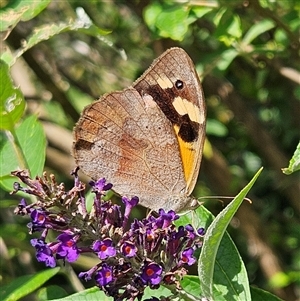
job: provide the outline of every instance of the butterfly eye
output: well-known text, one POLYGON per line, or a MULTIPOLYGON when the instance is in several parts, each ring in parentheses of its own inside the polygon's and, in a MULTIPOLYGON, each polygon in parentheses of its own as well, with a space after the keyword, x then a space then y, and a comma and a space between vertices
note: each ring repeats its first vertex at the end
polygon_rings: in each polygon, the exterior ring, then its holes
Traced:
POLYGON ((177 80, 175 84, 176 88, 180 90, 183 89, 184 85, 182 81, 181 80, 177 80))

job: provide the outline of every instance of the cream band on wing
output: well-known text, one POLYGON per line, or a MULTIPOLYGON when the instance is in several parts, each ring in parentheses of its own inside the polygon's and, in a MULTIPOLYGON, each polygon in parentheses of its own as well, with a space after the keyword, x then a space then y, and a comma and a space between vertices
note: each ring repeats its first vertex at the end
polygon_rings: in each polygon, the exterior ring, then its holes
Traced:
POLYGON ((161 74, 159 78, 157 78, 157 82, 162 89, 172 88, 173 87, 173 83, 172 82, 167 76, 163 74, 162 76, 161 74))
POLYGON ((175 97, 173 101, 173 105, 176 111, 182 116, 186 114, 189 116, 190 120, 196 122, 200 124, 203 124, 205 120, 205 118, 203 114, 200 110, 198 106, 187 100, 180 97, 175 97))

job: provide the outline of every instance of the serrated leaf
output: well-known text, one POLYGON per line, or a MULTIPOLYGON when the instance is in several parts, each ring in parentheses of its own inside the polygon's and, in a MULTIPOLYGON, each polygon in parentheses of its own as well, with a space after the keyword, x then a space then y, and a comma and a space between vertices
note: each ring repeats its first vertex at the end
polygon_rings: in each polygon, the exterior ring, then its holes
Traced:
POLYGON ((38 0, 40 1, 32 0, 25 1, 9 1, 8 5, 0 10, 0 20, 1 18, 0 27, 0 31, 5 31, 12 28, 20 21, 26 21, 31 19, 38 15, 41 11, 47 7, 51 0, 38 0))
POLYGON ((300 141, 290 161, 288 168, 283 168, 282 170, 284 174, 288 175, 300 170, 300 141))
MULTIPOLYGON (((24 120, 16 130, 15 130, 18 141, 25 158, 32 177, 34 177, 41 174, 43 170, 45 160, 46 140, 44 132, 42 125, 38 121, 36 116, 32 115, 24 120)), ((0 152, 0 162, 1 166, 0 173, 0 184, 2 188, 10 192, 16 179, 10 175, 11 171, 15 170, 20 168, 20 164, 13 145, 12 146, 12 142, 7 140, 0 152)))
POLYGON ((244 37, 242 41, 245 45, 249 44, 257 37, 261 34, 271 29, 275 26, 273 21, 266 19, 254 24, 248 31, 244 36, 244 37))
POLYGON ((1 85, 0 104, 0 130, 11 130, 15 125, 19 121, 23 114, 25 109, 25 101, 22 93, 20 89, 15 87, 10 76, 9 71, 9 66, 4 62, 0 59, 0 81, 1 85))
POLYGON ((28 275, 20 277, 14 280, 7 286, 1 288, 1 292, 0 299, 4 301, 14 301, 18 300, 23 297, 26 296, 37 289, 59 272, 60 268, 58 267, 52 269, 48 269, 33 275, 28 275))
POLYGON ((232 261, 233 254, 238 254, 237 250, 230 250, 229 246, 234 246, 234 243, 226 245, 220 243, 224 238, 228 237, 225 233, 227 226, 249 191, 255 182, 262 170, 261 168, 249 183, 234 199, 214 220, 209 227, 204 237, 204 241, 198 263, 198 272, 202 290, 205 297, 209 299, 214 299, 215 297, 214 288, 218 285, 218 290, 228 301, 239 300, 251 300, 249 285, 246 271, 243 263, 241 259, 232 261), (224 285, 219 285, 221 280, 224 285), (220 279, 215 279, 217 275, 220 279), (245 271, 242 273, 239 271, 245 271))

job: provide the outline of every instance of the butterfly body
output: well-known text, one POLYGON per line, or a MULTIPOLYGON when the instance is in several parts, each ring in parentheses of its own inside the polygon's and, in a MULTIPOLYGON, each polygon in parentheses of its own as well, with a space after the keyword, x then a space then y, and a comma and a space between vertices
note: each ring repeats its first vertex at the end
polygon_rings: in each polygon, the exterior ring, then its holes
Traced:
POLYGON ((196 183, 200 165, 204 140, 205 124, 205 110, 204 99, 201 86, 193 64, 188 55, 181 48, 171 48, 159 57, 149 68, 132 86, 121 91, 107 94, 85 108, 74 130, 75 141, 74 146, 74 154, 76 162, 86 175, 91 176, 94 180, 104 177, 113 184, 114 190, 119 194, 129 196, 138 196, 142 205, 155 210, 160 208, 178 210, 192 206, 193 199, 190 195, 196 183))

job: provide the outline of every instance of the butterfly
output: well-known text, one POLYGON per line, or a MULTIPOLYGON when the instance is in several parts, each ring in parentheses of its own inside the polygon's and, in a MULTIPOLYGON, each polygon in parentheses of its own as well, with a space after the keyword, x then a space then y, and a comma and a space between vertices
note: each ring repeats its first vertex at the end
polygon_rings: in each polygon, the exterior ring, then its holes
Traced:
POLYGON ((114 191, 121 195, 125 195, 129 197, 138 196, 141 205, 154 210, 160 209, 180 211, 194 207, 197 202, 191 195, 197 180, 201 161, 205 137, 206 111, 203 90, 192 60, 182 48, 171 48, 158 57, 144 73, 129 87, 123 90, 106 94, 96 101, 86 107, 74 128, 74 141, 73 150, 75 161, 84 173, 95 180, 104 177, 113 184, 114 191))

